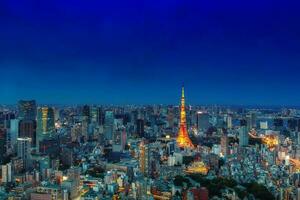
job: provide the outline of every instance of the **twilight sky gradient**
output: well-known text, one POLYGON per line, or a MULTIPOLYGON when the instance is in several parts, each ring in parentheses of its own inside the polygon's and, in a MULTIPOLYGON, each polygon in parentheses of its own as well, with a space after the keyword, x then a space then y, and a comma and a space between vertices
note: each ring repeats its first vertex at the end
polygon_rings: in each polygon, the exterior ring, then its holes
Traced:
POLYGON ((300 23, 299 1, 254 0, 250 1, 232 0, 127 0, 88 0, 53 0, 49 1, 33 0, 1 0, 0 5, 0 103, 14 103, 19 99, 35 99, 40 103, 101 103, 106 104, 143 103, 179 103, 180 87, 184 81, 186 89, 187 103, 196 104, 216 104, 300 105, 300 23))

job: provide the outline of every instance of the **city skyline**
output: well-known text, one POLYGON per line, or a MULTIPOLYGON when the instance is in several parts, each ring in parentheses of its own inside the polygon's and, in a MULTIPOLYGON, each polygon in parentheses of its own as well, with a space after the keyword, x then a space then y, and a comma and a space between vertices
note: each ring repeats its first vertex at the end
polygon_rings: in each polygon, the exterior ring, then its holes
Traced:
POLYGON ((296 58, 300 52, 299 26, 295 26, 300 18, 297 8, 299 3, 293 2, 254 1, 250 3, 234 1, 214 3, 208 2, 165 1, 161 2, 146 1, 118 2, 78 2, 74 3, 57 1, 33 3, 21 1, 2 1, 0 9, 1 36, 0 57, 1 73, 5 75, 0 79, 0 103, 11 104, 21 99, 35 99, 42 104, 179 104, 178 90, 183 82, 189 94, 187 104, 263 105, 299 105, 300 97, 297 91, 300 86, 298 79, 300 61, 296 58))
POLYGON ((238 0, 220 1, 154 0, 112 0, 106 1, 56 0, 46 1, 2 0, 0 6, 0 200, 181 200, 300 200, 300 97, 299 90, 300 58, 300 2, 265 0, 242 1, 238 0))

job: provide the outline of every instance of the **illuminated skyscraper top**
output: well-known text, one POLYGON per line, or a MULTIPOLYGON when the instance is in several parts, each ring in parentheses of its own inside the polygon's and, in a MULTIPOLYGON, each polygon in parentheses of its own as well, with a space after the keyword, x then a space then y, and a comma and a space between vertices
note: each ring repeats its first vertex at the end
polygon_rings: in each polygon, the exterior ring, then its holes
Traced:
POLYGON ((42 107, 38 109, 37 118, 37 132, 41 138, 42 135, 43 137, 48 136, 49 136, 55 132, 54 112, 53 108, 49 107, 42 107))
POLYGON ((177 143, 179 147, 186 148, 194 148, 194 146, 192 142, 189 137, 187 129, 186 120, 185 103, 184 87, 182 87, 181 105, 180 110, 180 125, 179 132, 177 138, 177 143))
POLYGON ((36 105, 36 101, 34 100, 27 101, 23 100, 21 100, 18 102, 19 118, 19 119, 24 120, 36 120, 37 109, 36 105))

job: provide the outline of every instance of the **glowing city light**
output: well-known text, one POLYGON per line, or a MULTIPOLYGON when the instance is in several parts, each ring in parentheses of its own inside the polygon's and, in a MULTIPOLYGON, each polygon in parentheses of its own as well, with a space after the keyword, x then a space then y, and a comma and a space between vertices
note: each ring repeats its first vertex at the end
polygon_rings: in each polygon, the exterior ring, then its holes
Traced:
POLYGON ((203 162, 197 161, 198 162, 194 162, 189 166, 188 167, 186 171, 186 173, 195 174, 201 174, 205 175, 207 174, 209 169, 208 168, 203 162))

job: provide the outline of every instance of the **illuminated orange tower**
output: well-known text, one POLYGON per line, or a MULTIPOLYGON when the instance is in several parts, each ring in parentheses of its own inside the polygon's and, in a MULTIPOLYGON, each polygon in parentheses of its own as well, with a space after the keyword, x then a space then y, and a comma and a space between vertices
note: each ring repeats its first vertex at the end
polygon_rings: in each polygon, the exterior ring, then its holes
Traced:
POLYGON ((194 148, 194 146, 190 138, 189 137, 187 129, 186 120, 185 103, 184 91, 184 87, 182 87, 181 108, 180 106, 180 126, 177 138, 177 143, 179 147, 186 148, 194 148))

